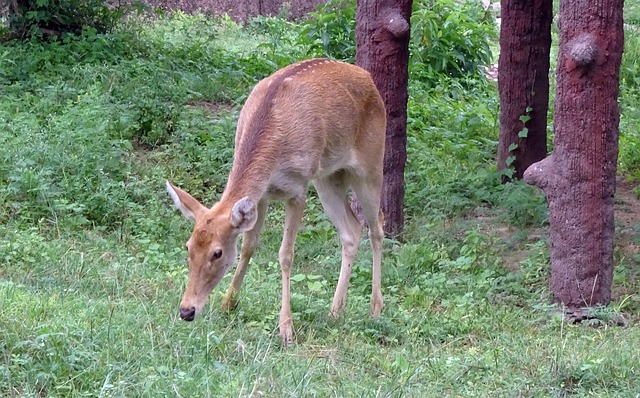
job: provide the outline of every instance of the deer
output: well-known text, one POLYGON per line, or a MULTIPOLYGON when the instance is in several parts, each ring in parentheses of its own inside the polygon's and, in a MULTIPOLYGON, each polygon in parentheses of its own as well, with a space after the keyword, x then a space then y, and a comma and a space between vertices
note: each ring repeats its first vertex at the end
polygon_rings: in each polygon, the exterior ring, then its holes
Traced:
POLYGON ((243 234, 238 264, 221 306, 222 311, 231 311, 236 307, 242 283, 257 245, 269 204, 273 201, 281 201, 285 203, 284 232, 278 255, 282 278, 282 303, 279 318, 279 334, 286 346, 294 340, 294 333, 290 302, 290 277, 296 237, 301 224, 310 182, 314 186, 325 213, 337 230, 342 246, 341 268, 329 315, 338 318, 345 307, 349 281, 360 241, 362 225, 350 207, 349 192, 353 191, 357 197, 366 223, 372 252, 372 289, 369 314, 375 318, 382 312, 381 271, 384 217, 380 207, 383 178, 383 163, 386 128, 386 112, 383 100, 370 74, 362 68, 347 63, 326 59, 310 59, 283 68, 257 83, 243 105, 237 124, 233 162, 226 186, 218 202, 209 209, 186 192, 167 180, 166 188, 174 204, 185 217, 194 221, 194 229, 186 244, 189 268, 187 284, 179 308, 180 319, 191 322, 202 310, 210 294, 237 260, 237 239, 243 234))

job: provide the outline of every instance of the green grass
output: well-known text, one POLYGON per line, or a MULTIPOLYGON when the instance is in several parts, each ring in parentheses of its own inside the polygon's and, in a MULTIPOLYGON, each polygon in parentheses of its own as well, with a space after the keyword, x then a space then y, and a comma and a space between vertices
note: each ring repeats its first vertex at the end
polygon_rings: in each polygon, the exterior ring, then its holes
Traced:
MULTIPOLYGON (((45 44, 36 42, 0 44, 0 284, 0 397, 126 397, 235 396, 534 397, 561 396, 637 397, 640 386, 638 256, 632 245, 638 245, 640 226, 632 224, 616 248, 615 301, 590 324, 570 325, 550 303, 547 281, 549 265, 544 197, 521 182, 501 186, 494 164, 498 127, 497 88, 476 75, 410 83, 408 158, 406 181, 407 228, 402 242, 385 241, 383 274, 384 312, 378 320, 368 318, 371 273, 369 244, 364 238, 355 264, 345 314, 336 321, 327 316, 339 271, 340 253, 338 239, 313 192, 298 240, 292 280, 292 307, 297 343, 283 348, 277 333, 280 280, 277 251, 282 231, 282 205, 273 207, 243 288, 238 309, 228 315, 218 309, 230 276, 213 292, 203 313, 193 324, 180 321, 177 308, 187 278, 186 259, 182 248, 193 227, 172 206, 163 186, 168 177, 210 205, 221 193, 229 171, 236 117, 254 82, 285 64, 307 56, 307 48, 293 39, 299 26, 276 19, 258 20, 245 29, 226 21, 181 15, 150 21, 128 21, 113 34, 83 36, 45 44)), ((633 178, 640 156, 632 150, 640 141, 632 133, 639 122, 636 81, 627 79, 622 84, 621 170, 633 178)), ((633 68, 633 58, 627 58, 623 67, 633 68)))
MULTIPOLYGON (((239 311, 228 316, 211 306, 194 324, 179 321, 176 309, 185 274, 162 270, 162 264, 181 261, 181 253, 123 248, 113 236, 100 237, 89 233, 75 239, 44 239, 35 231, 11 231, 20 246, 3 243, 1 250, 11 276, 0 284, 2 303, 2 354, 3 390, 7 396, 142 396, 175 395, 220 396, 260 394, 275 396, 379 395, 384 396, 547 396, 589 393, 600 396, 632 396, 638 387, 638 354, 629 343, 640 337, 637 327, 618 328, 604 322, 594 327, 574 326, 549 316, 544 293, 511 291, 516 282, 533 282, 540 290, 543 271, 524 268, 521 276, 506 275, 494 267, 480 272, 486 276, 465 280, 465 274, 442 270, 409 278, 417 280, 412 285, 398 275, 406 270, 397 270, 387 277, 387 307, 381 320, 367 318, 366 270, 356 267, 348 310, 340 321, 331 321, 326 315, 331 292, 294 283, 293 309, 297 328, 297 345, 283 350, 276 332, 278 296, 267 292, 277 290, 279 270, 263 249, 249 275, 239 311)), ((421 246, 395 247, 399 259, 421 259, 414 250, 429 250, 421 246)), ((313 281, 333 280, 337 270, 325 264, 312 270, 321 276, 313 281)), ((220 304, 220 291, 212 294, 212 304, 220 304)), ((454 266, 447 261, 440 261, 441 267, 454 266)))

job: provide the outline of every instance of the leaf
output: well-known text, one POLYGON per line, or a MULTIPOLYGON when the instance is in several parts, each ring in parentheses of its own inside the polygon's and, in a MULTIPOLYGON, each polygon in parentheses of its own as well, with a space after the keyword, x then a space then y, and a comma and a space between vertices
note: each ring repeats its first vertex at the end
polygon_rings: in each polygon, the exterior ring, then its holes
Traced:
POLYGON ((312 292, 319 292, 323 290, 323 286, 322 286, 321 282, 317 281, 312 281, 314 282, 308 282, 307 285, 308 290, 312 292))
POLYGON ((505 162, 507 166, 510 166, 515 162, 516 158, 515 156, 508 156, 505 162))
POLYGON ((329 47, 329 43, 330 39, 329 34, 325 29, 322 33, 322 41, 324 50, 327 51, 329 47))
POLYGON ((528 114, 524 114, 526 115, 521 115, 519 118, 520 121, 524 123, 525 123, 532 119, 531 118, 528 114))
POLYGON ((514 143, 513 143, 508 147, 508 151, 511 152, 518 148, 518 144, 514 143))
POLYGON ((527 127, 524 127, 519 133, 518 131, 518 135, 520 138, 524 138, 528 137, 528 133, 529 131, 527 127))
POLYGON ((305 274, 297 274, 291 277, 291 279, 295 282, 300 282, 304 280, 305 280, 306 276, 305 274))
POLYGON ((501 170, 499 174, 505 176, 510 179, 512 178, 515 172, 516 171, 512 168, 506 168, 502 170, 501 170))

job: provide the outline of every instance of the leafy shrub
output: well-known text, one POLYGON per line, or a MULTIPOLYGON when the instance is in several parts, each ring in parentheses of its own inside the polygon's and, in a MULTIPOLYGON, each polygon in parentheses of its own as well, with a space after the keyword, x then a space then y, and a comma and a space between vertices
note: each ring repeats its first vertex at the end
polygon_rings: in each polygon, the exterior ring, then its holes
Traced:
MULTIPOLYGON (((15 36, 23 38, 27 36, 60 36, 65 33, 79 34, 88 29, 92 29, 97 32, 103 33, 112 30, 125 13, 131 7, 107 5, 103 0, 21 0, 16 2, 11 7, 9 22, 10 28, 15 36)), ((131 4, 141 8, 141 2, 135 2, 131 4)))
POLYGON ((156 191, 161 188, 163 178, 171 177, 197 193, 215 194, 224 182, 226 168, 232 157, 232 139, 237 112, 212 123, 212 115, 193 106, 200 103, 215 109, 220 102, 231 103, 242 100, 255 80, 272 72, 273 65, 253 54, 243 57, 222 50, 200 36, 197 41, 188 39, 194 29, 207 28, 195 17, 180 16, 178 31, 155 20, 150 27, 141 25, 123 27, 116 34, 71 36, 51 42, 27 41, 0 48, 0 82, 4 94, 0 109, 0 220, 14 219, 29 223, 44 222, 62 228, 76 228, 89 224, 104 230, 124 229, 153 234, 161 232, 154 218, 147 222, 150 207, 163 205, 156 191), (167 172, 167 162, 172 162, 171 172, 167 172), (158 35, 148 34, 152 28, 158 35))
POLYGON ((504 210, 505 214, 503 216, 504 220, 510 224, 522 227, 533 225, 541 225, 547 222, 548 216, 546 197, 536 188, 527 184, 523 181, 515 181, 505 184, 500 184, 494 188, 491 197, 489 201, 496 206, 504 210))
POLYGON ((355 35, 356 13, 356 2, 352 0, 333 0, 317 7, 317 11, 310 13, 310 18, 302 23, 302 27, 297 44, 308 48, 307 54, 312 57, 328 57, 353 63, 355 59, 355 35))
POLYGON ((299 26, 281 17, 265 16, 260 15, 250 20, 248 25, 247 30, 255 34, 261 34, 266 35, 272 38, 281 38, 289 35, 292 30, 297 30, 299 26))
POLYGON ((477 73, 480 65, 488 65, 491 61, 490 40, 496 37, 495 23, 491 13, 483 8, 479 1, 435 0, 418 0, 413 2, 413 11, 411 21, 411 67, 412 77, 424 80, 432 80, 434 75, 444 75, 454 77, 477 73))
POLYGON ((625 37, 625 44, 620 71, 620 98, 621 108, 620 131, 620 147, 619 162, 623 171, 632 177, 638 179, 640 178, 640 126, 638 122, 640 116, 640 37, 636 34, 639 25, 627 27, 625 37))
POLYGON ((640 88, 640 37, 636 34, 638 27, 634 26, 626 29, 624 49, 620 72, 620 80, 621 86, 638 88, 640 88))
MULTIPOLYGON (((459 77, 479 72, 479 66, 490 64, 491 60, 490 41, 496 38, 496 31, 494 19, 490 12, 485 10, 479 2, 461 2, 454 0, 437 1, 433 0, 420 0, 415 2, 411 22, 412 27, 411 42, 411 58, 410 68, 413 77, 430 81, 437 80, 437 76, 459 77)), ((355 29, 356 5, 354 0, 333 0, 328 3, 319 6, 302 25, 296 44, 307 48, 307 55, 313 57, 328 57, 353 62, 355 58, 355 29)))
POLYGON ((407 160, 405 201, 409 211, 417 213, 428 211, 433 218, 447 217, 472 208, 477 201, 485 201, 492 196, 489 191, 497 182, 485 171, 486 165, 492 163, 497 145, 498 107, 495 85, 487 83, 485 79, 466 78, 452 79, 439 76, 436 86, 430 87, 427 83, 414 81, 410 88, 410 97, 408 105, 407 160))

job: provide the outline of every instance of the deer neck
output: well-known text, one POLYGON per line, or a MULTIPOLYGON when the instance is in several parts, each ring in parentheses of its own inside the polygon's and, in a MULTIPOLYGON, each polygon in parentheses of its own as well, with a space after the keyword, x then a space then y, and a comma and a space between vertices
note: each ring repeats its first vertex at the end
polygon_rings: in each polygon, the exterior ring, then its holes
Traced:
MULTIPOLYGON (((271 178, 277 166, 277 160, 275 146, 269 143, 251 142, 244 142, 242 146, 236 150, 234 160, 225 191, 222 196, 221 201, 233 203, 244 197, 250 197, 257 203, 267 194, 271 178)), ((251 137, 255 139, 259 137, 251 137)))

